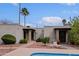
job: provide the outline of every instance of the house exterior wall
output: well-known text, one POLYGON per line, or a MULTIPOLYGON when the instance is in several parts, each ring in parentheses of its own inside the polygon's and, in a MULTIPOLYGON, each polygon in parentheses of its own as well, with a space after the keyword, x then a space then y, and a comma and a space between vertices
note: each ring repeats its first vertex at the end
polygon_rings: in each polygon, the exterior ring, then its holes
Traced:
POLYGON ((50 39, 50 43, 54 43, 52 42, 55 41, 55 32, 53 27, 43 27, 45 28, 40 28, 36 29, 36 39, 38 39, 40 37, 49 37, 50 39))
POLYGON ((40 38, 38 37, 43 37, 44 35, 43 36, 44 32, 43 34, 43 28, 37 28, 35 29, 36 31, 36 39, 40 38))
MULTIPOLYGON (((11 24, 7 25, 9 24, 0 24, 0 43, 2 43, 1 37, 5 34, 11 34, 15 36, 16 38, 16 43, 17 43, 21 40, 19 39, 23 39, 24 35, 23 30, 24 27, 23 26, 14 24, 15 25, 11 24)), ((49 37, 50 39, 50 43, 54 43, 52 42, 56 41, 56 36, 57 38, 56 34, 56 31, 53 29, 58 28, 70 28, 65 26, 63 27, 64 26, 59 27, 55 26, 57 27, 50 26, 46 26, 43 28, 35 28, 35 38, 34 36, 35 40, 39 38, 40 37, 49 37)), ((26 29, 27 29, 27 28, 26 27, 26 29)), ((30 33, 30 35, 31 35, 31 34, 30 33)))
POLYGON ((23 37, 23 32, 22 28, 23 30, 22 26, 18 25, 14 25, 4 24, 0 24, 0 43, 2 43, 1 37, 5 34, 11 34, 15 36, 16 38, 16 43, 18 43, 20 39, 24 38, 23 37))
MULTIPOLYGON (((37 32, 36 37, 38 38, 44 36, 45 37, 49 37, 50 39, 50 43, 56 42, 57 40, 58 38, 59 40, 59 31, 58 29, 58 33, 55 29, 56 28, 61 28, 59 29, 63 28, 70 28, 70 26, 45 26, 44 28, 38 29, 40 28, 36 29, 36 34, 37 32), (43 30, 43 31, 42 32, 42 30, 43 30)), ((67 32, 66 35, 68 34, 67 32)))
POLYGON ((50 43, 54 43, 52 42, 55 41, 55 32, 53 27, 45 27, 44 30, 44 37, 49 37, 50 39, 50 43))

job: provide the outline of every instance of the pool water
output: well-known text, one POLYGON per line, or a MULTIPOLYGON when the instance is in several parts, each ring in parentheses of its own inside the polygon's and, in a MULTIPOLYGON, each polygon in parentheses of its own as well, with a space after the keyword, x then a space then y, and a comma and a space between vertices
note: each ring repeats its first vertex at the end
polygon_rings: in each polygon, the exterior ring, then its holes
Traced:
POLYGON ((79 54, 71 54, 59 53, 32 53, 31 56, 79 56, 79 54))

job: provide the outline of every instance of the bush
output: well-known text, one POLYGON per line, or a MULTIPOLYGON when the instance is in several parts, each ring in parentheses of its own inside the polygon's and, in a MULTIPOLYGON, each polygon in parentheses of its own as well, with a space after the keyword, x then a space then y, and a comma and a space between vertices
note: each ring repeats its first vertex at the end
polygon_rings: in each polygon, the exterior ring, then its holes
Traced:
POLYGON ((75 45, 79 45, 79 40, 77 40, 75 44, 75 45))
POLYGON ((19 43, 23 43, 21 44, 26 43, 27 43, 27 39, 21 39, 19 43))
MULTIPOLYGON (((74 35, 69 35, 69 40, 70 44, 75 45, 79 45, 79 37, 78 39, 79 35, 74 34, 76 33, 71 33, 72 34, 74 35)), ((70 34, 70 33, 69 33, 69 34, 70 34)))
POLYGON ((47 37, 43 38, 41 40, 42 44, 43 42, 46 46, 47 43, 49 43, 49 38, 47 37))
POLYGON ((39 38, 35 41, 37 42, 41 42, 41 38, 39 38))
POLYGON ((71 26, 71 30, 69 32, 69 43, 75 45, 79 45, 79 17, 78 16, 73 18, 72 19, 70 22, 71 26))
POLYGON ((16 43, 16 37, 10 34, 6 34, 1 37, 1 38, 5 45, 6 44, 12 44, 16 43))
POLYGON ((70 44, 75 45, 79 45, 79 40, 75 39, 70 39, 70 44))
POLYGON ((70 39, 70 44, 74 45, 75 44, 75 40, 74 39, 70 39))

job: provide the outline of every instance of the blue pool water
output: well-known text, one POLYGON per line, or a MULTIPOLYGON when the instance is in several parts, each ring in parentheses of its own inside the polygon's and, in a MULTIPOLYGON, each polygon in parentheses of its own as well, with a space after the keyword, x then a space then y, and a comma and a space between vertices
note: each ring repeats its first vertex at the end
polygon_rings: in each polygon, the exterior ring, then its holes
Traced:
POLYGON ((31 56, 79 56, 79 54, 71 54, 59 53, 32 53, 31 56))

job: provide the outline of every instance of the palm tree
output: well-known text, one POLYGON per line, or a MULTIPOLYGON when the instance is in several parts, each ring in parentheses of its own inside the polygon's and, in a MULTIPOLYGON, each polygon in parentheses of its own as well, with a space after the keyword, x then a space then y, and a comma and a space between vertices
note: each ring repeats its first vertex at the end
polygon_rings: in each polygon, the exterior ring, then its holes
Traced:
POLYGON ((24 27, 26 23, 25 18, 26 20, 26 15, 27 17, 29 13, 27 9, 26 8, 22 8, 21 12, 22 14, 23 16, 24 14, 24 27))
POLYGON ((66 19, 63 19, 62 22, 64 26, 66 23, 66 19))

